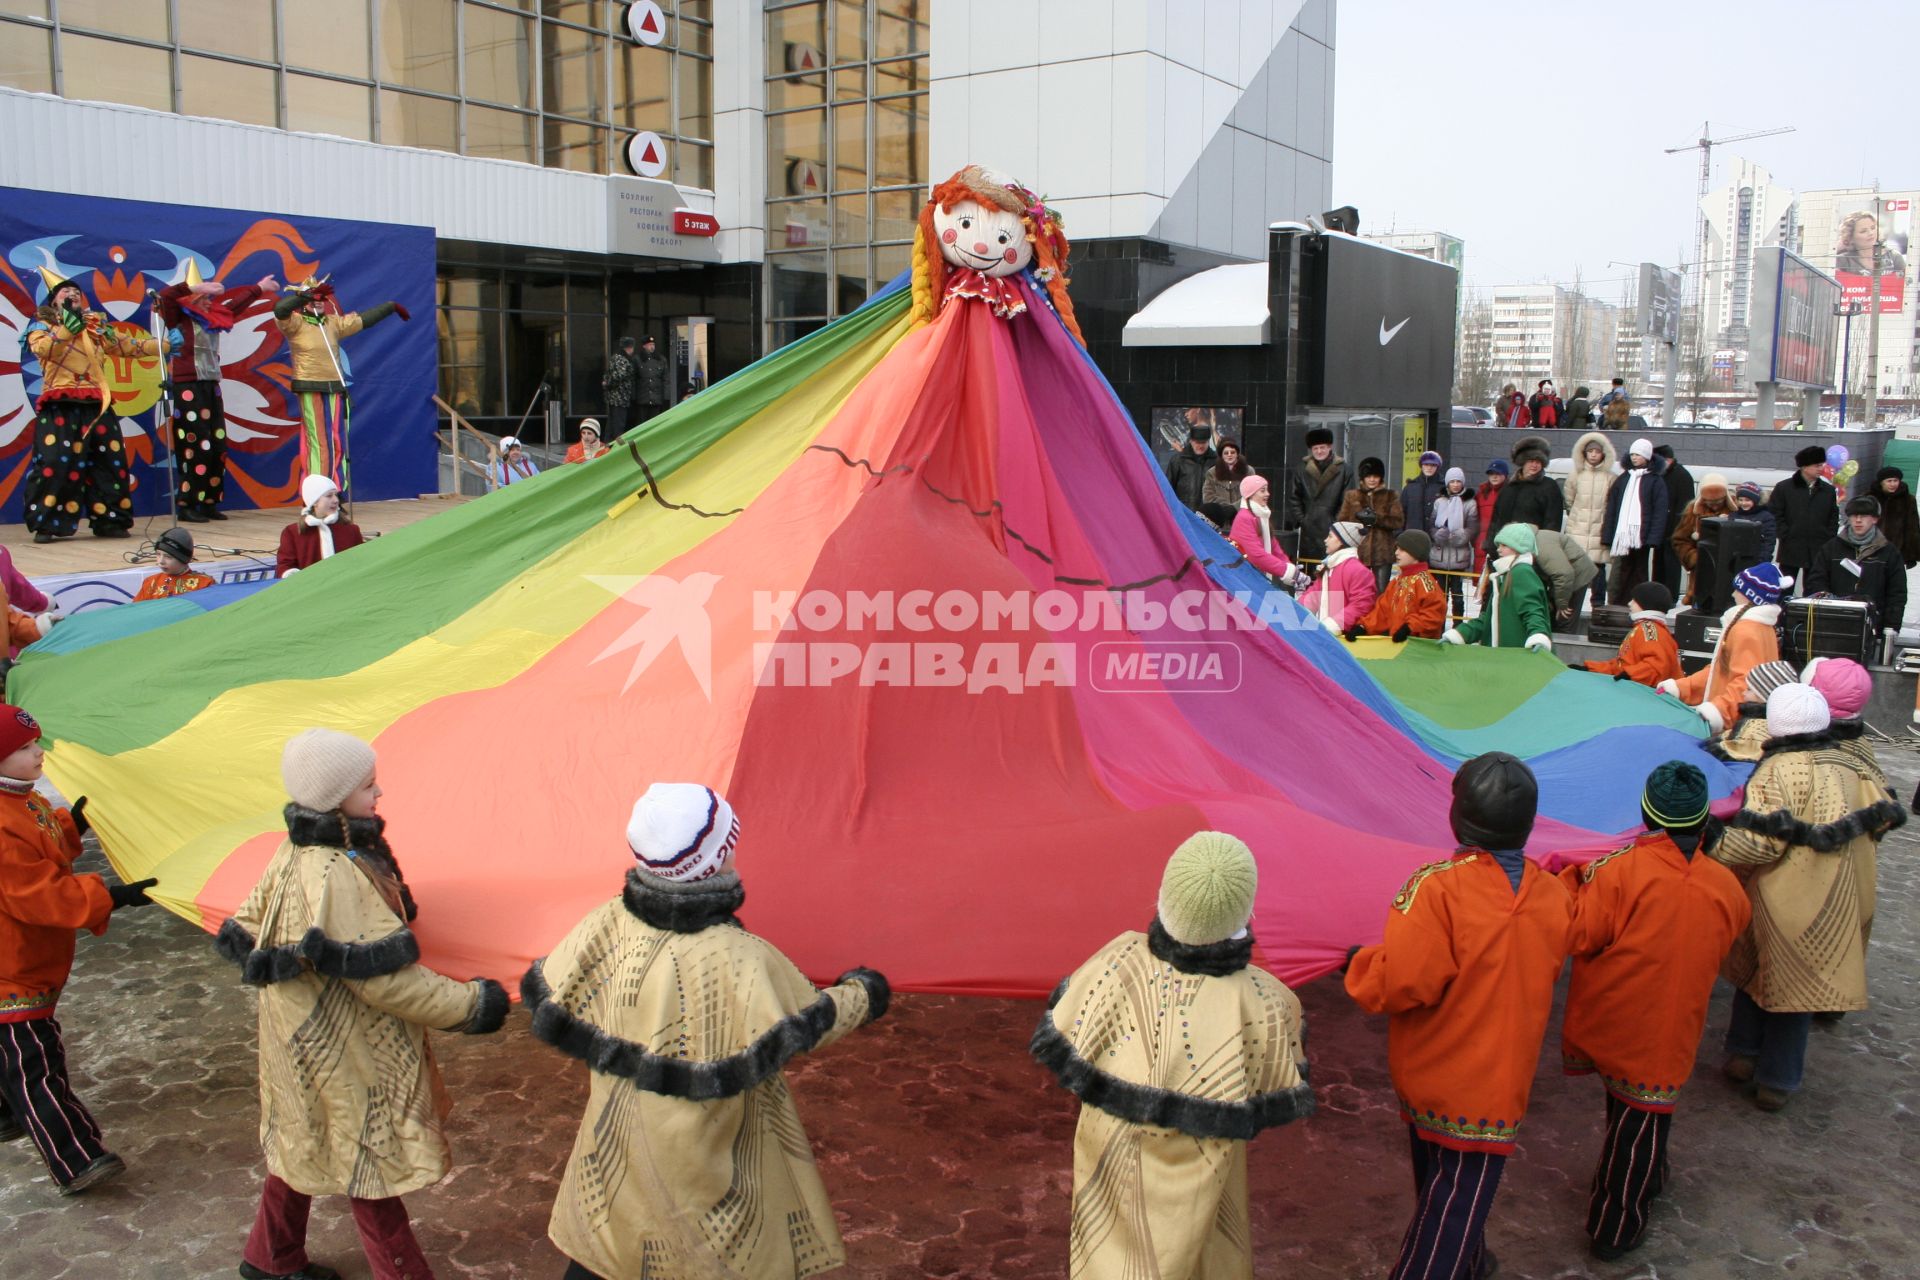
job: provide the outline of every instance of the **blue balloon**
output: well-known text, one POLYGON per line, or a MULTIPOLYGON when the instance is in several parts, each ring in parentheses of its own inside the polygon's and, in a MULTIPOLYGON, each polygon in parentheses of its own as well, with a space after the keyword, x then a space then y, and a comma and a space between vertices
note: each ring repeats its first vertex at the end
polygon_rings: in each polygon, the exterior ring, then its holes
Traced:
POLYGON ((1847 447, 1841 444, 1829 445, 1826 451, 1826 460, 1828 464, 1837 469, 1845 465, 1849 459, 1850 453, 1847 447))

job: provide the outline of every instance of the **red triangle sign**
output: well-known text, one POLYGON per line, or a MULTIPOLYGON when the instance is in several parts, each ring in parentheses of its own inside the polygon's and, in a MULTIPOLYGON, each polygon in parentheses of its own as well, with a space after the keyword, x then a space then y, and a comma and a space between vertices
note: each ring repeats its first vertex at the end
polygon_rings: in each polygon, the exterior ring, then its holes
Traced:
POLYGON ((644 164, 657 164, 662 161, 653 142, 648 142, 643 150, 641 158, 644 164))
POLYGON ((650 34, 658 34, 660 30, 656 17, 656 11, 649 9, 644 12, 640 24, 640 29, 650 34))
POLYGON ((810 50, 803 50, 800 55, 800 70, 810 70, 815 69, 816 65, 814 58, 810 50))

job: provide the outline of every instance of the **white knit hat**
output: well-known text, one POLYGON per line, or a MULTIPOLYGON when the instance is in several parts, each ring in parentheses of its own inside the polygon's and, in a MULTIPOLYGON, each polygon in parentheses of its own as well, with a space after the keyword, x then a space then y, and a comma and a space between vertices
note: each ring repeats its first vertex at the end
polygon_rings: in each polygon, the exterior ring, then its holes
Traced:
POLYGON ((304 807, 323 812, 334 810, 373 774, 377 758, 372 746, 352 735, 324 728, 312 728, 289 739, 283 750, 282 765, 283 780, 291 800, 304 807))
POLYGON ((1818 690, 1802 683, 1789 683, 1774 689, 1767 699, 1766 721, 1769 736, 1777 737, 1824 732, 1830 726, 1831 716, 1828 704, 1818 690))
POLYGON ((1630 444, 1628 452, 1630 456, 1636 455, 1650 460, 1654 456, 1652 443, 1647 438, 1637 438, 1630 444))
POLYGON ((338 487, 331 478, 325 474, 308 474, 301 484, 301 494, 303 505, 309 511, 320 498, 331 492, 338 492, 338 487))
POLYGON ((498 446, 501 453, 504 453, 514 447, 522 446, 522 442, 516 437, 510 435, 502 437, 498 446))
POLYGON ((647 872, 671 882, 688 883, 703 880, 726 869, 739 839, 739 823, 728 803, 709 787, 690 783, 653 783, 633 807, 627 833, 630 848, 647 872))

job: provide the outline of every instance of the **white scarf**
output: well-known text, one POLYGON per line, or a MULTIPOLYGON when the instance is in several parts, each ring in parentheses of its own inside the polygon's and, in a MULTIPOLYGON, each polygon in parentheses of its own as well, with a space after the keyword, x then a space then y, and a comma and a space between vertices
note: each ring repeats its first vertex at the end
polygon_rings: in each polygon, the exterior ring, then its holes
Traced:
POLYGON ((336 553, 332 533, 331 526, 338 521, 340 513, 337 509, 325 518, 315 516, 309 509, 302 519, 306 525, 318 529, 321 559, 329 558, 336 553))
POLYGON ((1255 501, 1250 501, 1246 508, 1256 515, 1260 526, 1261 543, 1268 554, 1272 554, 1274 547, 1271 528, 1271 510, 1268 505, 1255 501))
POLYGON ((1332 584, 1331 575, 1333 569, 1342 563, 1356 558, 1358 553, 1355 548, 1343 546, 1325 558, 1322 565, 1323 570, 1317 607, 1317 615, 1323 621, 1328 618, 1332 584))
POLYGON ((1612 555, 1620 556, 1640 547, 1643 516, 1640 497, 1641 479, 1648 474, 1645 468, 1627 471, 1624 477, 1628 480, 1618 516, 1615 535, 1609 551, 1612 555))

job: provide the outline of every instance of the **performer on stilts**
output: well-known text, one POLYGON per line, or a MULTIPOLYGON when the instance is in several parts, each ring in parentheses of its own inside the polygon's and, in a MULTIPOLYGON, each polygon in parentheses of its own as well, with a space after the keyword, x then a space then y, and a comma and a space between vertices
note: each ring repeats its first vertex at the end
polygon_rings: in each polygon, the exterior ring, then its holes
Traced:
POLYGON ((42 367, 43 387, 37 406, 32 459, 24 487, 24 520, 38 544, 73 536, 84 515, 94 537, 125 538, 133 522, 131 488, 119 415, 115 412, 105 362, 109 353, 132 359, 162 354, 154 337, 130 337, 114 329, 105 314, 90 309, 81 286, 44 266, 39 268, 48 292, 24 334, 24 343, 42 367))
POLYGON ((340 353, 340 340, 372 327, 391 314, 410 321, 410 312, 398 302, 386 302, 363 312, 342 312, 329 282, 311 279, 303 284, 290 285, 273 307, 276 324, 286 339, 293 366, 292 388, 299 402, 304 440, 302 479, 309 475, 327 475, 338 487, 351 491, 346 462, 351 403, 345 363, 340 353))
POLYGON ((204 282, 193 259, 188 259, 184 278, 159 293, 154 305, 175 348, 168 365, 167 391, 172 403, 173 443, 178 463, 173 502, 179 520, 194 523, 228 519, 221 509, 227 441, 221 391, 220 334, 231 329, 256 301, 279 291, 279 282, 270 274, 254 284, 227 290, 219 281, 204 282))

